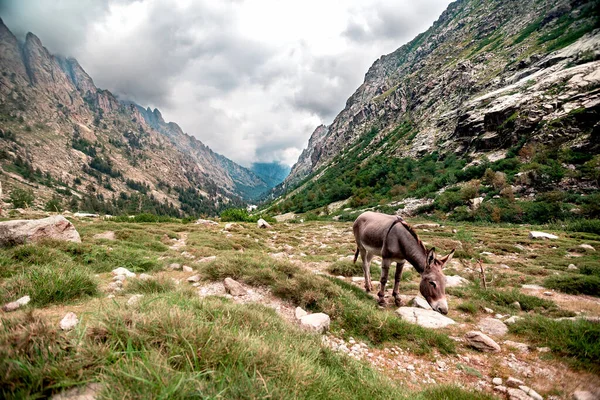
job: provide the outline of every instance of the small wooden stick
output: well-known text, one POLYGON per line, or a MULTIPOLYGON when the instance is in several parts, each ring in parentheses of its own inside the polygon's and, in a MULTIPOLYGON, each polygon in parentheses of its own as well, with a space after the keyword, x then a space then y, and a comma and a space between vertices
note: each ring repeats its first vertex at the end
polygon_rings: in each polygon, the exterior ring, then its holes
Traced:
POLYGON ((480 268, 481 276, 483 284, 484 289, 487 290, 487 286, 486 281, 484 270, 481 259, 479 259, 478 262, 480 268))

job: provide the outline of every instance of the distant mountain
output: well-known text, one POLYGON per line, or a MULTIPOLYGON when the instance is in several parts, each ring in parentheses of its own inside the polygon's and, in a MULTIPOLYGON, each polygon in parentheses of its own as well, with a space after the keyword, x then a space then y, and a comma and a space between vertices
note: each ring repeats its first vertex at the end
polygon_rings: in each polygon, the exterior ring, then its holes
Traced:
POLYGON ((290 167, 276 162, 269 163, 253 163, 250 168, 250 170, 263 180, 267 185, 269 189, 274 187, 283 182, 290 172, 290 167))
POLYGON ((1 180, 6 192, 18 187, 34 190, 39 207, 54 196, 70 209, 113 213, 146 211, 176 215, 216 214, 224 207, 235 205, 240 206, 267 190, 269 186, 253 172, 216 153, 192 136, 188 135, 174 122, 165 122, 159 110, 151 110, 130 102, 118 100, 111 92, 98 88, 76 60, 50 54, 35 35, 28 33, 24 43, 20 43, 0 19, 0 164, 2 168, 1 180))

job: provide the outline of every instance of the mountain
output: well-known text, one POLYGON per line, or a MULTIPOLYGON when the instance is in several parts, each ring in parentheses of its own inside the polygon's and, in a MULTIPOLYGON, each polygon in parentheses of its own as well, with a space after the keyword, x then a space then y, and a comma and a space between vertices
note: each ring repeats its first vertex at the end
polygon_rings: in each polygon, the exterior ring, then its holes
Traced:
POLYGON ((287 192, 270 206, 273 212, 324 210, 327 204, 343 199, 353 208, 385 206, 395 213, 416 202, 422 211, 473 218, 488 218, 493 208, 512 210, 505 215, 498 211, 494 219, 527 221, 530 208, 541 207, 539 221, 573 212, 586 213, 594 207, 590 204, 597 194, 600 140, 598 117, 600 105, 600 5, 599 1, 551 0, 460 0, 452 3, 429 29, 395 51, 378 59, 368 70, 363 83, 347 101, 345 107, 328 127, 318 126, 287 179, 275 192, 287 192), (481 214, 475 213, 470 200, 475 197, 484 199, 481 214))
POLYGON ((271 188, 276 186, 283 182, 290 172, 290 167, 281 164, 277 162, 272 162, 270 163, 253 163, 250 168, 252 172, 253 172, 265 182, 271 188))
POLYGON ((53 197, 73 209, 113 213, 146 211, 176 215, 214 214, 224 207, 235 205, 240 207, 245 201, 254 199, 270 187, 251 171, 216 153, 192 136, 188 135, 174 122, 165 122, 159 110, 146 108, 131 102, 121 101, 110 92, 96 87, 92 79, 75 59, 50 54, 37 37, 30 32, 21 44, 0 19, 0 156, 2 167, 2 182, 7 188, 23 187, 33 190, 39 206, 53 197))

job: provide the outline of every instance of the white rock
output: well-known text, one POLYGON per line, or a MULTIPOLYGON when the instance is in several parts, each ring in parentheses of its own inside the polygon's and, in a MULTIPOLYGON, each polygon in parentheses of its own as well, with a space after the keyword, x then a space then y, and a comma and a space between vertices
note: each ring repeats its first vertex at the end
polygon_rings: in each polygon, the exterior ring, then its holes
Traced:
POLYGON ((194 223, 197 224, 208 226, 218 226, 218 223, 214 221, 203 219, 199 219, 194 223))
POLYGON ((509 388, 507 389, 507 393, 508 395, 510 400, 531 400, 531 399, 526 393, 521 390, 517 388, 509 388))
POLYGON ((521 286, 523 289, 534 290, 542 290, 545 288, 541 286, 540 285, 532 284, 525 284, 521 286))
POLYGON ((421 308, 427 310, 432 310, 431 306, 429 304, 424 298, 420 297, 416 296, 418 297, 414 297, 411 301, 411 306, 421 308))
POLYGON ((569 264, 567 268, 569 270, 578 270, 579 268, 573 264, 569 264))
POLYGON ((200 275, 194 275, 187 278, 188 283, 189 282, 199 282, 201 279, 200 275))
POLYGON ((426 310, 421 308, 411 307, 400 307, 395 312, 404 320, 408 322, 414 323, 427 328, 441 328, 456 323, 453 320, 439 313, 432 310, 426 310))
POLYGON ((498 377, 494 378, 493 378, 492 382, 495 386, 502 385, 502 379, 498 377))
POLYGON ((22 297, 17 300, 16 301, 17 304, 19 304, 19 306, 23 306, 29 303, 31 300, 30 296, 27 295, 22 297))
POLYGON ((301 326, 307 329, 315 331, 321 333, 329 329, 330 322, 330 318, 327 314, 321 313, 316 313, 314 314, 310 314, 305 316, 300 319, 301 326))
POLYGON ((507 340, 503 342, 505 346, 511 347, 516 349, 520 352, 527 352, 529 351, 529 347, 527 344, 523 343, 507 340))
POLYGON ((24 296, 15 301, 5 304, 2 309, 6 312, 10 312, 14 311, 30 302, 30 296, 24 296))
POLYGON ((478 327, 483 333, 495 336, 502 336, 508 333, 508 327, 501 321, 497 319, 491 318, 484 318, 479 322, 478 327))
POLYGON ((494 387, 494 391, 495 390, 501 393, 505 393, 507 392, 507 388, 506 387, 501 385, 498 385, 494 387))
POLYGON ((272 228, 270 224, 263 219, 262 218, 257 221, 257 227, 260 228, 264 229, 268 229, 272 228))
POLYGON ((509 377, 506 382, 506 384, 508 387, 517 388, 520 386, 524 385, 524 382, 520 380, 513 377, 509 377))
POLYGON ((470 331, 465 334, 465 338, 467 343, 471 346, 481 351, 488 352, 500 352, 501 350, 500 346, 492 339, 486 335, 478 331, 470 331))
POLYGON ((197 260, 197 263, 201 263, 210 262, 216 260, 216 256, 208 256, 210 257, 205 257, 201 259, 197 260))
POLYGON ((130 297, 127 302, 127 306, 134 306, 138 304, 140 299, 144 296, 141 294, 135 294, 130 297))
POLYGON ((247 294, 247 290, 238 282, 228 277, 224 279, 224 286, 227 293, 229 293, 234 296, 242 296, 247 294))
POLYGON ((505 320, 504 323, 507 324, 513 324, 517 322, 517 321, 522 318, 518 316, 511 316, 511 317, 505 320))
POLYGON ((233 223, 227 223, 224 228, 224 230, 228 231, 234 228, 236 228, 240 226, 239 224, 233 223))
POLYGON ((127 277, 135 277, 136 275, 136 274, 123 267, 121 267, 114 269, 112 272, 113 275, 123 275, 127 277))
POLYGON ((168 268, 172 270, 177 270, 181 269, 181 264, 177 263, 174 263, 170 264, 168 268))
POLYGON ((510 269, 510 267, 508 265, 504 264, 499 264, 499 268, 504 269, 510 269))
POLYGON ((551 234, 539 231, 530 231, 529 234, 529 239, 552 239, 550 240, 558 239, 558 236, 551 234))
POLYGON ((102 390, 102 385, 98 383, 92 383, 82 387, 77 387, 69 389, 54 395, 49 399, 54 400, 96 400, 102 390))
POLYGON ((588 244, 580 244, 579 247, 587 250, 595 251, 595 248, 592 246, 588 244))
POLYGON ((489 314, 493 314, 494 312, 494 310, 486 307, 485 306, 484 311, 489 314))
POLYGON ((76 242, 81 244, 81 239, 79 234, 72 223, 61 215, 35 220, 15 220, 0 222, 0 247, 5 246, 9 246, 27 243, 33 243, 48 239, 76 242))
POLYGON ((296 319, 300 320, 303 317, 307 315, 308 315, 308 313, 300 307, 296 307, 295 311, 295 315, 296 319))
POLYGON ((446 287, 454 287, 461 286, 469 284, 468 280, 460 276, 456 275, 449 275, 451 276, 446 276, 446 287))
POLYGON ((153 279, 154 278, 150 275, 145 273, 143 273, 139 275, 139 279, 144 281, 153 279))
POLYGON ((552 292, 546 291, 542 293, 546 296, 553 296, 554 294, 552 292))
POLYGON ((573 394, 573 399, 576 400, 598 400, 598 396, 597 396, 592 393, 588 391, 575 391, 573 394))
POLYGON ((124 275, 117 275, 113 277, 113 281, 122 281, 126 280, 126 276, 124 275))
POLYGON ((193 269, 190 267, 186 265, 185 264, 182 268, 183 272, 190 273, 188 272, 193 272, 193 269))
POLYGON ((60 322, 59 325, 62 330, 70 330, 74 328, 78 323, 79 322, 78 318, 76 314, 72 312, 68 312, 63 318, 60 322))
POLYGON ((352 282, 358 283, 359 282, 364 282, 365 280, 365 278, 363 277, 353 277, 351 278, 352 282))

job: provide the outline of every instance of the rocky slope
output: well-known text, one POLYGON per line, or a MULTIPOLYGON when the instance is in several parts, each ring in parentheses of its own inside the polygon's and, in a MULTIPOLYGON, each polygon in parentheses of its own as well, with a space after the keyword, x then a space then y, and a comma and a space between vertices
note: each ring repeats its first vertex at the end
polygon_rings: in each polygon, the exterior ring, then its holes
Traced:
POLYGON ((40 204, 54 195, 62 196, 62 201, 83 207, 101 208, 97 203, 105 203, 123 193, 141 197, 160 209, 164 206, 184 210, 189 213, 214 213, 225 204, 232 201, 241 204, 241 200, 254 198, 267 188, 267 184, 249 170, 214 152, 195 138, 184 133, 176 123, 165 122, 158 110, 151 111, 133 103, 120 101, 108 91, 97 88, 92 80, 75 59, 51 55, 35 35, 29 33, 21 44, 0 20, 0 131, 0 145, 3 170, 2 181, 8 187, 24 186, 33 189, 40 204), (187 208, 181 203, 189 203, 187 208))
POLYGON ((348 161, 347 153, 362 146, 359 158, 363 162, 376 155, 398 158, 410 157, 416 160, 435 152, 445 156, 452 154, 471 163, 506 158, 508 148, 533 144, 553 145, 561 149, 571 148, 584 153, 599 154, 598 122, 600 74, 599 1, 522 1, 460 0, 451 4, 431 28, 394 52, 378 59, 366 73, 364 82, 347 101, 346 106, 327 129, 319 126, 284 184, 288 189, 312 174, 312 180, 331 167, 348 161))

